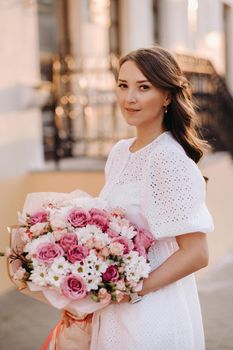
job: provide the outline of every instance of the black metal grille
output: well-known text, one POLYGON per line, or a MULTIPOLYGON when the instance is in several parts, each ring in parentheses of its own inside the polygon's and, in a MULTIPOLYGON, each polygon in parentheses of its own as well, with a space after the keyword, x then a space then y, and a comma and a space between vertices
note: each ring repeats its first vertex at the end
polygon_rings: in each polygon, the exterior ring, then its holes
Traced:
MULTIPOLYGON (((117 64, 116 56, 75 61, 70 55, 63 58, 56 56, 51 64, 52 78, 52 96, 48 105, 43 107, 44 142, 45 158, 54 160, 58 162, 61 158, 84 157, 102 158, 107 155, 113 143, 122 138, 128 138, 134 134, 134 130, 127 125, 120 114, 116 101, 114 74, 117 64)), ((233 100, 223 79, 216 72, 210 61, 192 56, 182 55, 177 55, 177 59, 191 84, 194 98, 198 107, 202 134, 210 143, 215 151, 230 151, 233 156, 232 128, 233 120, 233 100)))

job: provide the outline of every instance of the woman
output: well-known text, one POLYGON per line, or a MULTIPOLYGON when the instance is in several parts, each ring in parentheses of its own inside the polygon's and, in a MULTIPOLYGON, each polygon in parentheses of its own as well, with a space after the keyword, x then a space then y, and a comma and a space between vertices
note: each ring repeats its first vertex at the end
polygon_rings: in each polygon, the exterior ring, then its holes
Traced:
POLYGON ((160 47, 136 50, 121 58, 117 84, 118 101, 123 115, 128 124, 136 127, 136 137, 121 140, 115 144, 110 153, 105 167, 106 183, 99 196, 109 201, 112 207, 119 206, 125 208, 129 219, 152 232, 156 239, 156 245, 150 248, 149 257, 153 271, 143 283, 142 288, 136 297, 136 303, 126 296, 120 304, 113 303, 94 314, 91 349, 103 350, 201 350, 205 348, 201 313, 195 281, 194 272, 208 265, 208 250, 205 233, 212 232, 214 228, 211 216, 205 204, 205 181, 196 163, 200 160, 208 144, 199 138, 195 129, 195 114, 187 81, 173 56, 166 50, 160 47))

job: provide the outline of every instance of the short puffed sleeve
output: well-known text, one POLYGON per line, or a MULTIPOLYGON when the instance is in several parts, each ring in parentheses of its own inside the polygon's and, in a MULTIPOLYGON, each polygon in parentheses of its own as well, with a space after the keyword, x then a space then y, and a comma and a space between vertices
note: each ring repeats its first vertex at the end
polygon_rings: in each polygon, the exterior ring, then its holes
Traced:
POLYGON ((105 179, 107 180, 109 177, 110 173, 114 166, 114 159, 116 159, 119 154, 120 149, 120 145, 122 142, 122 140, 121 140, 116 143, 115 143, 111 149, 106 161, 104 170, 105 174, 105 179))
POLYGON ((196 163, 190 158, 186 154, 183 150, 175 147, 160 145, 152 153, 148 161, 142 193, 141 208, 142 213, 151 231, 157 239, 166 237, 170 237, 193 232, 199 232, 208 233, 214 231, 214 226, 211 214, 209 212, 205 202, 206 192, 206 186, 205 181, 196 163))

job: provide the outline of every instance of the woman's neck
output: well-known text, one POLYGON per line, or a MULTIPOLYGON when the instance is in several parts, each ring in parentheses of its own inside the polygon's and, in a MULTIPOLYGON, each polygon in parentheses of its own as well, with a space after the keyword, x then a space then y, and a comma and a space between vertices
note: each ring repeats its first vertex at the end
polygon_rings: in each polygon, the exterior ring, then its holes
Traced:
POLYGON ((137 129, 137 135, 135 140, 131 148, 133 150, 135 150, 145 146, 151 142, 164 132, 168 130, 163 127, 162 127, 155 130, 147 130, 145 133, 145 130, 140 129, 137 129))

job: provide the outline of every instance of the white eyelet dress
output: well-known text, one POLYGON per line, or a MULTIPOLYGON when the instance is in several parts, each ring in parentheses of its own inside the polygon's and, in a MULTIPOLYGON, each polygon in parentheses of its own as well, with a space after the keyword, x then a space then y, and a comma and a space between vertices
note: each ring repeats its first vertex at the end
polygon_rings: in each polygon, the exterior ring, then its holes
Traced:
MULTIPOLYGON (((149 259, 153 270, 156 268, 178 249, 175 236, 198 231, 206 233, 214 231, 213 221, 205 203, 206 188, 204 179, 196 163, 187 156, 183 148, 176 140, 169 130, 160 135, 148 145, 133 153, 128 150, 135 138, 121 140, 114 145, 107 160, 105 168, 106 183, 100 193, 100 197, 107 200, 111 207, 119 206, 125 209, 129 219, 142 227, 149 229, 157 240, 155 246, 149 249, 149 259)), ((201 312, 194 275, 192 274, 147 295, 138 303, 134 304, 129 303, 113 304, 108 306, 94 314, 91 345, 90 350, 205 350, 201 312)))

